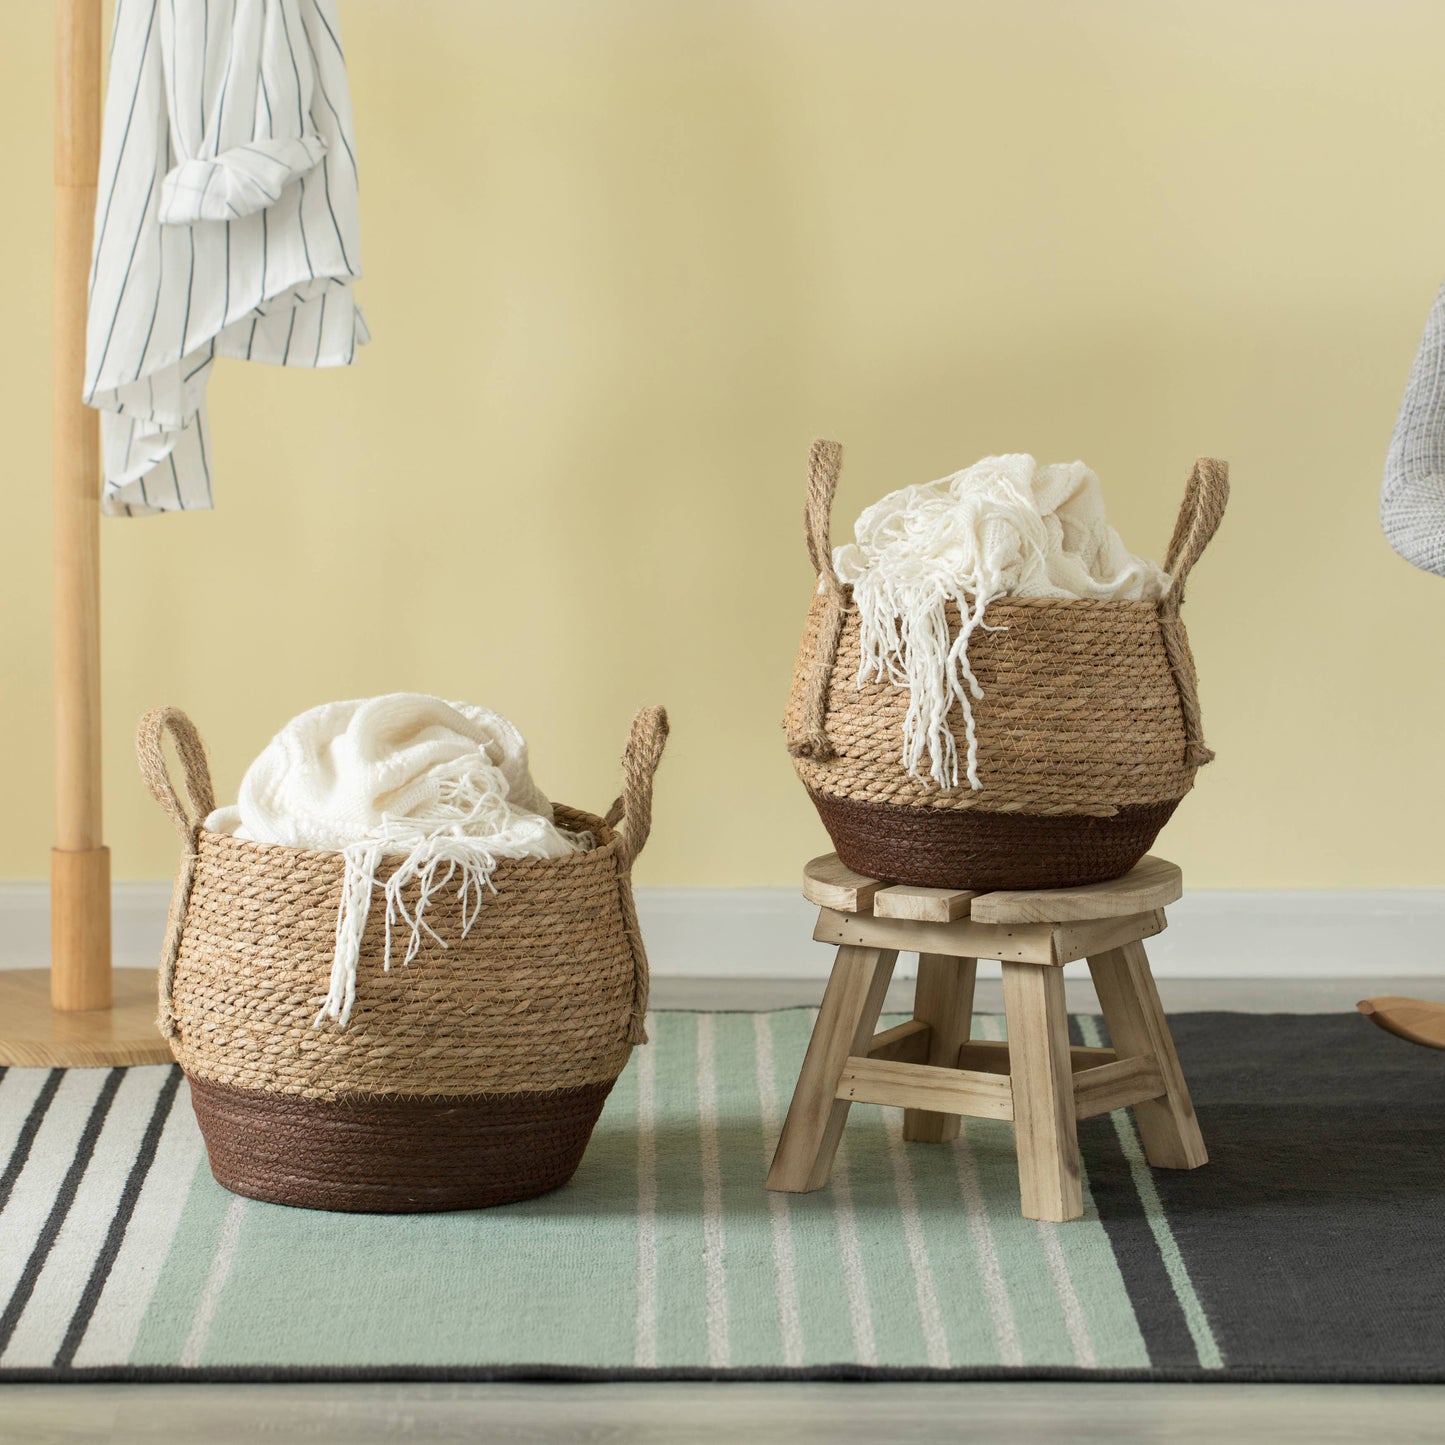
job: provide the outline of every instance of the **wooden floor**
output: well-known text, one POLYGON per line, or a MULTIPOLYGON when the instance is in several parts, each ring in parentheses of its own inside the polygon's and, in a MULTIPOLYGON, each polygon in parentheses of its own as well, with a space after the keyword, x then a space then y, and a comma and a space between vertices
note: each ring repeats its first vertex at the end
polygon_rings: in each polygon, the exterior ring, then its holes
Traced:
MULTIPOLYGON (((1176 1445, 1256 1442, 1437 1442, 1445 1437, 1445 1387, 1158 1385, 983 1383, 975 1384, 496 1385, 0 1386, 0 1445, 141 1445, 303 1441, 310 1445, 362 1445, 388 1440, 544 1445, 685 1445, 703 1441, 789 1442, 968 1441, 969 1445, 1161 1441, 1176 1445)), ((1371 994, 1433 995, 1434 981, 1373 977, 1367 980, 1159 982, 1165 1009, 1334 1013, 1371 994)), ((657 979, 653 1006, 740 1009, 817 1004, 821 983, 657 979)), ((1083 1011, 1095 1007, 1087 974, 1068 980, 1070 1008, 1083 1011)), ((983 1012, 1002 1008, 998 979, 980 978, 976 1006, 983 1012)), ((887 1007, 906 1011, 912 985, 896 985, 887 1007)))
POLYGON ((1258 1440, 1276 1445, 1441 1441, 1445 1391, 1437 1387, 1167 1386, 979 1383, 972 1385, 528 1385, 61 1386, 13 1386, 0 1390, 0 1441, 58 1445, 231 1445, 424 1440, 442 1445, 551 1445, 691 1445, 695 1442, 745 1442, 749 1445, 846 1445, 850 1442, 965 1442, 969 1445, 1080 1445, 1157 1441, 1178 1445, 1247 1445, 1258 1440))

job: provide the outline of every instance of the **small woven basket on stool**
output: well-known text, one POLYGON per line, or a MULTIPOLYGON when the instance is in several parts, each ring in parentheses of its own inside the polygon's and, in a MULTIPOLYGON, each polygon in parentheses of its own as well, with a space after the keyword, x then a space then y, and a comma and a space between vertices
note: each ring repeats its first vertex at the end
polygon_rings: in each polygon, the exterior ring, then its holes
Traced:
MULTIPOLYGON (((909 774, 901 758, 908 690, 875 680, 859 686, 860 620, 851 591, 833 571, 829 521, 843 452, 837 443, 819 441, 811 451, 805 537, 819 582, 809 608, 784 721, 789 752, 844 865, 860 874, 911 884, 956 889, 1000 890, 1088 885, 1121 876, 1141 860, 1211 754, 1203 740, 1194 664, 1180 615, 1186 578, 1220 523, 1228 495, 1227 465, 1203 458, 1194 467, 1164 565, 1173 580, 1162 600, 1138 601, 1002 598, 988 605, 984 628, 970 637, 968 657, 984 696, 974 704, 980 789, 946 788, 909 774)), ((964 722, 956 709, 950 721, 961 756, 968 749, 964 722)))
MULTIPOLYGON (((185 1074, 216 1180, 237 1193, 277 1203, 332 1210, 414 1212, 481 1207, 527 1198, 565 1184, 577 1167, 608 1093, 643 1034, 649 975, 631 892, 630 871, 649 833, 653 776, 667 736, 666 713, 656 707, 637 714, 624 757, 624 789, 605 819, 558 805, 558 824, 594 834, 595 848, 561 857, 500 861, 479 915, 464 939, 456 897, 434 894, 426 918, 446 947, 428 936, 411 964, 384 969, 385 909, 371 909, 361 950, 357 996, 349 1024, 312 1026, 328 994, 344 868, 343 854, 253 843, 203 828, 215 801, 204 749, 190 719, 175 709, 154 710, 140 722, 138 748, 143 776, 186 840, 160 971, 160 1026, 185 1074), (184 771, 189 810, 172 784, 160 744, 170 731, 184 771)), ((416 891, 403 896, 414 913, 416 891)))

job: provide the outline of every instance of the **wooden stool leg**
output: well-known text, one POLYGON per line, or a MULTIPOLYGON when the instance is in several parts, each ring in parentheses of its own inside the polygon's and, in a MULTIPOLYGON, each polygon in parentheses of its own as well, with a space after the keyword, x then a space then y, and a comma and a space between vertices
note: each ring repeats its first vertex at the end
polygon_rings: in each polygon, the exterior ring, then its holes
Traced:
POLYGON ((842 945, 837 954, 766 1183, 769 1190, 806 1193, 827 1184, 850 1104, 834 1097, 849 1055, 866 1055, 890 983, 897 952, 842 945))
MULTIPOLYGON (((913 1017, 930 1026, 928 1065, 957 1069, 960 1049, 970 1037, 977 964, 975 960, 922 952, 920 956, 913 1017)), ((960 1136, 960 1115, 908 1108, 904 1112, 903 1138, 913 1142, 948 1142, 960 1136)))
POLYGON ((1111 1040, 1120 1059, 1152 1053, 1158 1064, 1166 1089, 1165 1096, 1135 1104, 1132 1109, 1148 1161, 1153 1167, 1187 1169, 1206 1164, 1208 1157, 1143 944, 1136 941, 1087 960, 1111 1040))
POLYGON ((1022 1213, 1028 1218, 1061 1222, 1080 1217, 1083 1212, 1081 1176, 1063 976, 1061 967, 1006 962, 1002 964, 1022 1213))

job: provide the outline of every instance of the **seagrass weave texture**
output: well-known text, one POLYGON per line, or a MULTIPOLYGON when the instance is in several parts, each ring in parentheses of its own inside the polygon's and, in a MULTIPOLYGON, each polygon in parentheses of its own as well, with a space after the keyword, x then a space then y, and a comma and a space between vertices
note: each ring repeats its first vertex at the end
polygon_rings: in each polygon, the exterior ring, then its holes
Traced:
POLYGON ((430 1098, 401 1095, 323 1101, 220 1085, 192 1076, 191 1099, 205 1139, 214 1176, 225 1188, 272 1202, 317 1209, 376 1212, 411 1212, 488 1207, 535 1195, 565 1184, 576 1170, 613 1082, 536 1093, 430 1098))
POLYGON ((383 970, 384 909, 372 909, 362 945, 357 1005, 347 1028, 312 1024, 327 994, 343 874, 341 855, 250 843, 203 831, 172 987, 179 1061, 188 1073, 220 1083, 332 1100, 346 1093, 450 1094, 567 1088, 615 1078, 628 1057, 635 978, 632 946, 623 923, 616 836, 601 819, 558 808, 562 826, 594 830, 599 848, 561 859, 509 860, 498 866, 480 916, 464 940, 455 897, 433 898, 426 919, 447 946, 429 938, 412 964, 383 970))
POLYGON ((144 717, 137 740, 143 776, 186 840, 160 972, 160 1024, 188 1078, 216 1177, 230 1188, 277 1202, 336 1209, 412 1210, 484 1206, 554 1188, 572 1175, 608 1091, 643 1033, 649 975, 631 892, 631 867, 650 831, 652 780, 668 731, 665 711, 652 707, 635 718, 624 758, 624 790, 605 818, 557 806, 559 824, 594 834, 595 848, 557 858, 502 860, 477 918, 463 939, 458 900, 442 892, 427 905, 429 936, 410 965, 385 967, 385 908, 372 907, 361 949, 357 1000, 348 1027, 314 1022, 328 991, 344 868, 342 854, 247 842, 200 826, 213 796, 203 746, 188 718, 171 708, 144 717), (191 805, 188 809, 169 778, 160 743, 166 731, 175 738, 191 805))
POLYGON ((1082 814, 1045 815, 1005 812, 929 810, 815 794, 810 795, 844 865, 871 875, 928 887, 966 887, 977 890, 1050 889, 1084 886, 1124 875, 1143 857, 1176 807, 1175 801, 1124 807, 1108 818, 1082 814))
MULTIPOLYGON (((859 618, 851 604, 846 608, 826 692, 826 734, 833 751, 829 758, 796 757, 796 771, 809 788, 832 796, 926 808, 1108 816, 1121 806, 1182 798, 1194 778, 1179 695, 1155 604, 1144 602, 997 601, 988 608, 986 622, 1007 631, 976 631, 970 641, 969 660, 985 694, 975 705, 981 790, 938 788, 928 777, 910 777, 900 761, 908 691, 876 680, 857 687, 860 653, 859 618)), ((815 594, 810 605, 804 653, 827 619, 828 599, 815 594)), ((956 712, 951 720, 961 753, 966 746, 962 722, 956 712)))
MULTIPOLYGON (((1160 601, 1000 599, 987 608, 988 629, 973 633, 968 658, 984 694, 974 705, 981 789, 937 787, 930 778, 909 776, 901 757, 907 690, 876 680, 859 685, 860 620, 850 592, 831 567, 830 512, 842 455, 836 443, 818 442, 810 456, 805 531, 819 584, 810 602, 784 720, 790 754, 845 863, 869 875, 938 886, 1035 887, 1099 881, 1133 867, 1212 754, 1203 742, 1194 663, 1179 613, 1188 576, 1221 520, 1228 492, 1226 464, 1202 458, 1192 472, 1165 563, 1171 586, 1160 601), (1112 839, 1099 827, 1029 831, 1021 823, 1005 828, 999 818, 1120 820, 1112 839), (1040 862, 1050 847, 1061 850, 1057 874, 1040 862), (1016 852, 1017 873, 1009 872, 1009 851, 1016 852), (870 805, 891 810, 869 817, 870 805)), ((950 719, 960 754, 967 750, 963 719, 957 710, 950 719)))
POLYGON ((188 838, 161 978, 161 1022, 185 1071, 220 1083, 324 1099, 355 1093, 452 1094, 575 1087, 615 1077, 625 1062, 646 1008, 646 963, 631 904, 630 869, 650 827, 651 779, 663 746, 667 721, 661 709, 645 710, 635 721, 625 760, 624 792, 608 821, 564 807, 556 809, 562 825, 593 832, 597 847, 558 858, 502 860, 476 923, 463 939, 455 896, 434 897, 426 915, 433 933, 411 965, 385 968, 384 908, 371 910, 361 952, 357 1005, 348 1028, 312 1025, 327 991, 344 866, 340 853, 259 844, 208 831, 179 803, 159 748, 163 730, 175 733, 192 800, 212 797, 203 748, 186 716, 166 708, 142 719, 139 748, 146 779, 188 838))

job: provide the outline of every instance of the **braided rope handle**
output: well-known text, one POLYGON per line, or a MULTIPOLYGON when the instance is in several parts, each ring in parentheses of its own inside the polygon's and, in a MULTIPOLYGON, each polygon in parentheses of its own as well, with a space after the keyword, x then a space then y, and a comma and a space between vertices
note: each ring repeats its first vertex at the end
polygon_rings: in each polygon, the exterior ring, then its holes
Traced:
POLYGON ((1229 496, 1228 464, 1217 459, 1199 458, 1193 467, 1163 566, 1172 579, 1160 606, 1161 635, 1179 694, 1186 741, 1185 762, 1194 769, 1213 761, 1214 754, 1204 739, 1196 669, 1180 616, 1187 578, 1221 523, 1229 496))
POLYGON ((1200 458, 1196 462, 1190 476, 1164 563, 1164 570, 1170 574, 1171 583, 1164 599, 1164 608, 1177 613, 1183 602, 1186 579, 1220 526, 1229 497, 1228 463, 1210 458, 1200 458))
POLYGON ((165 1038, 175 1039, 179 1032, 172 1001, 175 970, 197 864, 197 837, 204 820, 215 807, 213 785, 203 742, 190 718, 179 709, 168 707, 150 710, 141 718, 137 731, 137 753, 142 778, 186 842, 173 894, 158 978, 159 1028, 165 1038), (182 765, 190 811, 185 807, 172 779, 162 744, 165 733, 170 732, 182 765))
POLYGON ((838 442, 820 439, 813 442, 809 452, 804 517, 806 545, 816 574, 820 580, 824 613, 819 623, 814 654, 805 672, 795 682, 797 709, 790 708, 785 724, 787 745, 791 755, 825 762, 836 754, 826 732, 826 697, 843 625, 847 593, 833 567, 831 540, 831 514, 844 451, 838 442))
POLYGON ((645 1023, 649 993, 649 965, 631 886, 631 866, 645 845, 651 830, 653 782, 670 729, 666 711, 661 705, 641 709, 633 719, 623 757, 623 791, 609 809, 604 820, 617 830, 619 847, 619 891, 624 930, 631 946, 634 974, 633 998, 628 1021, 627 1040, 634 1045, 647 1042, 645 1023))
POLYGON ((670 729, 667 712, 661 705, 641 709, 634 717, 623 756, 623 790, 608 811, 605 821, 619 833, 622 868, 629 869, 646 844, 651 828, 654 775, 661 759, 670 729))
POLYGON ((215 808, 214 793, 206 752, 198 731, 187 715, 176 707, 152 709, 141 718, 137 732, 137 753, 142 777, 151 793, 161 805, 186 841, 191 843, 195 831, 215 808), (172 781, 162 745, 165 732, 171 733, 183 770, 185 788, 190 804, 189 813, 172 781))
POLYGON ((804 516, 806 544, 814 570, 830 594, 841 597, 845 590, 833 567, 830 523, 833 503, 842 466, 843 450, 840 444, 834 441, 818 439, 811 444, 808 461, 808 481, 804 516))

